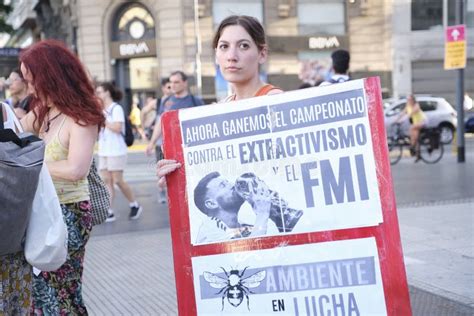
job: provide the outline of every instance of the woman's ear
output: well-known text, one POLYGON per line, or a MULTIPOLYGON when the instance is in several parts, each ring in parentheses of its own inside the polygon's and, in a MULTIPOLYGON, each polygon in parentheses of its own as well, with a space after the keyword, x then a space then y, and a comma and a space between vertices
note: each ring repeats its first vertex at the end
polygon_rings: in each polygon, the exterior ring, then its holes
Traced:
POLYGON ((258 63, 260 64, 264 64, 266 62, 268 55, 268 47, 269 46, 265 45, 264 46, 259 52, 259 56, 258 63))

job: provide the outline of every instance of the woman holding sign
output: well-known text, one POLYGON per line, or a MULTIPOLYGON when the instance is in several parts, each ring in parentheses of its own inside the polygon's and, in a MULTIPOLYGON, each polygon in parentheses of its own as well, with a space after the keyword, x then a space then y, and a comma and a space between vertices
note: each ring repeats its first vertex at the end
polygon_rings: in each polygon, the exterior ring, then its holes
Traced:
MULTIPOLYGON (((282 93, 282 90, 264 82, 260 78, 259 74, 261 65, 266 61, 268 54, 268 47, 266 42, 264 29, 258 20, 249 16, 239 15, 232 15, 223 20, 219 26, 213 40, 213 46, 215 50, 216 57, 216 61, 224 77, 231 85, 234 93, 226 98, 223 102, 227 102, 245 99, 258 96, 282 93)), ((257 218, 252 235, 262 235, 266 233, 266 222, 268 221, 271 196, 268 189, 257 190, 256 196, 250 196, 253 205, 257 204, 261 206, 256 212, 257 218), (263 225, 256 225, 261 222, 263 225)), ((163 159, 158 162, 157 167, 157 174, 160 186, 166 186, 165 176, 182 166, 177 160, 163 159)), ((213 184, 207 184, 208 189, 213 184)), ((219 177, 216 177, 215 181, 219 181, 219 177)))

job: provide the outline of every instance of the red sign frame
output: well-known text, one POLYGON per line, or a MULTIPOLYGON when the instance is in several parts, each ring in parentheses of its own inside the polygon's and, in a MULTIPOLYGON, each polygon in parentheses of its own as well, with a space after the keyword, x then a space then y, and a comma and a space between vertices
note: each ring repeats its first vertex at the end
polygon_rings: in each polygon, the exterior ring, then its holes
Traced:
POLYGON ((373 153, 375 158, 377 179, 382 205, 383 223, 373 227, 356 228, 278 236, 256 238, 249 241, 244 239, 220 243, 191 246, 189 215, 186 193, 186 183, 181 132, 178 111, 171 111, 163 114, 163 126, 164 152, 165 158, 178 160, 182 163, 183 167, 167 176, 171 233, 172 237, 178 309, 179 315, 197 315, 196 307, 191 258, 197 256, 202 256, 242 251, 274 248, 284 243, 288 245, 296 245, 341 240, 375 237, 379 257, 385 298, 388 315, 412 315, 402 251, 395 198, 388 155, 379 77, 364 78, 364 84, 367 101, 369 121, 372 133, 373 153))

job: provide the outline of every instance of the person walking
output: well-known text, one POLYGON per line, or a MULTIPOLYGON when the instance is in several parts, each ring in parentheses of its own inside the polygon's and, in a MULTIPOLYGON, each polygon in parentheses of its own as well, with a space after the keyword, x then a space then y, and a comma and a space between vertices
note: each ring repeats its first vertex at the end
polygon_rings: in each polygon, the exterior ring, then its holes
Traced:
POLYGON ((141 120, 147 136, 147 140, 151 139, 154 127, 156 123, 157 118, 157 114, 161 101, 165 99, 172 94, 171 89, 171 85, 168 77, 161 79, 161 98, 156 98, 148 97, 145 105, 141 111, 141 120))
MULTIPOLYGON (((151 155, 152 149, 151 145, 155 144, 155 152, 156 162, 164 158, 162 148, 162 137, 157 135, 161 134, 161 130, 157 128, 155 131, 155 126, 159 124, 161 117, 159 113, 163 112, 161 110, 163 107, 163 101, 172 95, 171 84, 168 78, 163 78, 161 82, 162 97, 159 99, 155 99, 154 102, 149 105, 151 108, 154 104, 155 121, 153 125, 152 131, 152 135, 150 137, 150 141, 145 151, 146 155, 151 155)), ((158 186, 158 202, 162 204, 166 203, 167 200, 166 195, 166 191, 164 187, 158 186)))
MULTIPOLYGON (((170 91, 163 91, 164 94, 159 105, 157 108, 156 120, 152 136, 146 149, 146 154, 150 155, 154 148, 157 161, 164 159, 162 148, 161 127, 161 117, 164 112, 171 110, 175 110, 195 106, 203 105, 204 103, 201 99, 196 97, 188 92, 188 77, 181 71, 174 71, 169 78, 170 91), (165 92, 169 92, 168 93, 165 98, 165 92)), ((159 186, 159 203, 166 203, 166 192, 164 187, 159 186)))
POLYGON ((45 161, 52 178, 59 200, 68 232, 68 254, 66 262, 56 271, 40 273, 34 276, 33 289, 33 303, 29 312, 35 315, 87 315, 87 310, 82 297, 82 278, 85 249, 92 227, 92 215, 90 203, 90 195, 87 177, 92 161, 94 145, 100 128, 104 123, 101 105, 94 93, 94 87, 79 59, 61 42, 54 40, 43 40, 32 45, 21 52, 19 59, 23 76, 28 83, 32 96, 31 104, 33 109, 21 121, 24 130, 38 135, 45 143, 45 161))
MULTIPOLYGON (((268 54, 268 46, 265 39, 265 33, 263 27, 258 20, 252 17, 243 15, 232 15, 223 20, 220 24, 214 36, 213 42, 213 46, 215 50, 216 61, 224 77, 231 85, 234 92, 222 101, 227 102, 249 98, 257 96, 277 94, 284 91, 270 84, 263 82, 259 75, 261 65, 267 60, 268 54)), ((159 179, 158 184, 162 186, 166 186, 165 176, 182 166, 176 159, 162 159, 157 164, 157 175, 159 179)), ((271 194, 263 194, 254 197, 260 203, 268 206, 258 210, 259 226, 262 235, 266 231, 266 227, 270 214, 270 206, 271 194)), ((212 183, 208 182, 203 184, 203 189, 211 189, 212 183)))
POLYGON ((334 73, 329 80, 323 82, 318 86, 324 86, 333 84, 337 83, 341 83, 350 80, 348 73, 350 62, 350 55, 348 51, 341 49, 335 51, 331 54, 332 64, 332 69, 334 73))
POLYGON ((155 104, 151 103, 147 106, 151 107, 154 105, 155 117, 155 121, 153 125, 152 135, 150 136, 150 140, 146 149, 146 154, 150 156, 153 151, 153 145, 155 151, 156 161, 163 159, 163 154, 161 148, 162 143, 161 132, 161 128, 155 128, 159 122, 161 117, 160 113, 162 113, 163 106, 164 100, 167 100, 173 93, 171 89, 171 84, 168 77, 161 80, 161 85, 162 97, 159 99, 155 99, 153 103, 155 104))
POLYGON ((138 219, 142 212, 142 207, 136 200, 133 192, 131 188, 123 178, 123 172, 126 166, 127 160, 127 146, 123 136, 125 133, 125 118, 122 106, 117 103, 123 96, 122 92, 110 82, 99 83, 96 89, 96 94, 102 102, 105 119, 105 127, 101 130, 99 135, 98 150, 99 161, 98 168, 101 175, 109 190, 111 198, 111 208, 106 222, 114 222, 116 218, 113 209, 113 204, 115 193, 114 187, 116 184, 129 202, 130 210, 129 218, 133 220, 138 219))

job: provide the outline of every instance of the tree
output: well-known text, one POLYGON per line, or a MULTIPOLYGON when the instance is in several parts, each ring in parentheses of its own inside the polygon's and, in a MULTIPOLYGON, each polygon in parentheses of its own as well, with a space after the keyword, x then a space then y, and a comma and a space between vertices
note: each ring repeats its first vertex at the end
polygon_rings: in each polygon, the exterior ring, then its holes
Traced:
POLYGON ((64 42, 69 46, 73 46, 73 31, 74 23, 72 23, 72 3, 64 4, 65 1, 61 0, 38 0, 34 9, 36 13, 38 25, 42 33, 45 38, 52 38, 60 40, 64 42))
POLYGON ((7 24, 6 20, 8 16, 8 15, 11 11, 11 6, 9 5, 4 4, 4 1, 1 1, 0 4, 0 33, 9 33, 13 31, 13 29, 11 25, 7 24))

